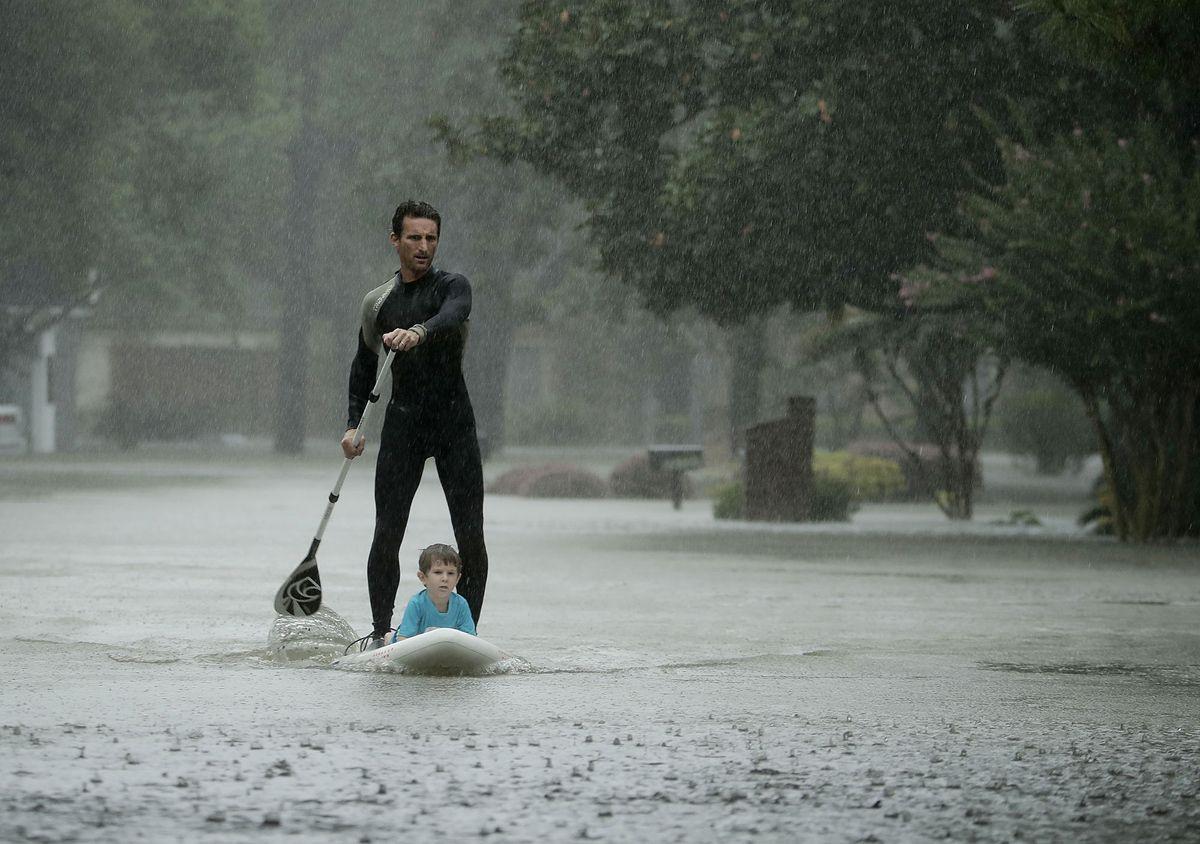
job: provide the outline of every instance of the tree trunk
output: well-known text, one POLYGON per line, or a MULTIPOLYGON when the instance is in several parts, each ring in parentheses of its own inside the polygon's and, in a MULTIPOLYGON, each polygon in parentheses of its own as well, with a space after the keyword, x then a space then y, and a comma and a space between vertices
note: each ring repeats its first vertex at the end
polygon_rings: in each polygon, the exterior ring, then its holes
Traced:
POLYGON ((465 373, 475 415, 481 450, 485 459, 503 446, 505 394, 509 360, 511 355, 514 318, 512 312, 512 283, 507 279, 495 279, 485 282, 473 283, 473 302, 470 333, 467 346, 465 373))
POLYGON ((1194 450, 1198 435, 1196 405, 1200 398, 1200 379, 1183 376, 1167 386, 1152 383, 1124 384, 1120 396, 1111 396, 1106 411, 1097 397, 1097 387, 1076 385, 1097 433, 1104 469, 1104 479, 1110 493, 1112 526, 1119 540, 1135 542, 1172 541, 1184 535, 1196 514, 1197 463, 1194 450))
MULTIPOLYGON (((320 158, 315 155, 316 133, 310 116, 311 102, 306 92, 302 106, 303 114, 299 130, 288 150, 293 180, 289 203, 287 228, 289 239, 279 317, 279 374, 275 448, 278 453, 302 453, 306 430, 308 358, 308 338, 312 309, 312 283, 313 239, 316 235, 313 208, 321 173, 320 158)), ((311 90, 309 72, 305 71, 305 91, 311 90)))
POLYGON ((970 520, 973 516, 974 491, 978 479, 978 455, 1008 366, 1004 360, 982 365, 981 360, 987 360, 978 348, 953 331, 937 330, 914 335, 902 330, 880 344, 874 351, 865 349, 856 356, 856 366, 864 380, 869 401, 887 431, 923 482, 934 488, 934 501, 951 520, 970 520), (875 361, 882 358, 882 369, 913 407, 921 433, 938 448, 938 467, 929 474, 921 458, 885 413, 873 381, 880 368, 875 361))
POLYGON ((732 451, 737 454, 744 445, 744 430, 758 422, 761 405, 761 374, 766 358, 766 340, 760 325, 742 327, 732 330, 728 336, 731 364, 729 392, 730 438, 732 451))
POLYGON ((345 24, 324 28, 321 16, 307 9, 310 19, 296 46, 296 65, 299 71, 299 125, 286 150, 292 181, 288 199, 284 269, 279 317, 278 383, 274 448, 278 453, 297 454, 303 452, 308 411, 309 332, 315 305, 313 275, 317 252, 317 206, 321 184, 327 162, 327 143, 319 124, 319 93, 322 59, 345 34, 345 24))

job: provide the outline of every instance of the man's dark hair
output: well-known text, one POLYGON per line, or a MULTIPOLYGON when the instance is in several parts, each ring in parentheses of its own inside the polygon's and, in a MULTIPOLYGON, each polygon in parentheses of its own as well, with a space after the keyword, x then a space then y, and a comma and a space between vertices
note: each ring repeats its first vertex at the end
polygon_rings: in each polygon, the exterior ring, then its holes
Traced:
POLYGON ((398 236, 402 234, 403 220, 407 217, 433 220, 437 224, 439 238, 441 221, 439 212, 429 203, 408 199, 397 207, 392 220, 392 231, 398 236))

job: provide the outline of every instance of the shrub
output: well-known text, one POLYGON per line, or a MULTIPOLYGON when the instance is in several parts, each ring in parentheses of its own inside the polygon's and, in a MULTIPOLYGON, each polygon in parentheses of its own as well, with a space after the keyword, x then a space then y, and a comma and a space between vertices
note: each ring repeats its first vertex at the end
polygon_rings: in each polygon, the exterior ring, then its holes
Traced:
MULTIPOLYGON (((672 496, 672 472, 652 469, 648 455, 640 453, 618 465, 609 476, 609 488, 612 496, 626 498, 668 499, 672 496)), ((685 474, 682 478, 684 498, 694 497, 694 486, 685 474)))
POLYGON ((522 495, 529 476, 540 468, 523 466, 507 470, 487 484, 486 491, 491 494, 510 495, 522 495))
MULTIPOLYGON (((916 443, 909 446, 916 455, 915 461, 893 441, 874 441, 860 440, 850 444, 846 450, 852 454, 884 458, 899 464, 907 487, 904 495, 908 500, 921 501, 933 499, 937 492, 935 487, 940 477, 940 453, 936 445, 925 443, 916 443)), ((982 473, 976 465, 976 486, 981 485, 982 473)))
MULTIPOLYGON (((810 521, 846 521, 858 507, 852 487, 848 482, 814 473, 811 495, 810 521)), ((718 487, 714 490, 713 513, 715 519, 743 519, 745 514, 744 485, 740 480, 718 487)))
POLYGON ((839 451, 814 454, 813 474, 848 483, 855 500, 876 502, 893 501, 907 497, 908 485, 902 469, 898 462, 889 458, 839 451))
POLYGON ((859 504, 855 497, 853 486, 848 481, 820 474, 814 473, 811 495, 810 520, 815 521, 847 521, 858 508, 859 504))
POLYGON ((713 492, 713 514, 715 519, 742 519, 744 515, 744 490, 743 485, 739 480, 716 487, 713 492))
POLYGON ((495 479, 488 487, 489 493, 541 498, 601 498, 607 493, 605 483, 600 477, 591 472, 576 466, 564 464, 549 464, 540 466, 519 467, 506 471, 495 479))
POLYGON ((1059 474, 1069 467, 1074 471, 1078 471, 1084 459, 1096 450, 1096 435, 1079 399, 1064 390, 1035 389, 1004 398, 997 414, 1002 443, 1007 450, 1015 454, 1033 457, 1037 473, 1050 475, 1059 474))

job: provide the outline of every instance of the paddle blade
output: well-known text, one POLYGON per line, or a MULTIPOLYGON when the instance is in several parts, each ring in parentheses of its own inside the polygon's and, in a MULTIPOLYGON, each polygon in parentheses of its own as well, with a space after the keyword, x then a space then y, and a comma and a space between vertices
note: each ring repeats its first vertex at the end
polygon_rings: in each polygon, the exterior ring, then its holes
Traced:
POLYGON ((322 593, 316 555, 319 540, 314 539, 308 554, 285 581, 277 592, 274 601, 274 608, 277 613, 298 616, 308 616, 317 612, 322 603, 322 593))

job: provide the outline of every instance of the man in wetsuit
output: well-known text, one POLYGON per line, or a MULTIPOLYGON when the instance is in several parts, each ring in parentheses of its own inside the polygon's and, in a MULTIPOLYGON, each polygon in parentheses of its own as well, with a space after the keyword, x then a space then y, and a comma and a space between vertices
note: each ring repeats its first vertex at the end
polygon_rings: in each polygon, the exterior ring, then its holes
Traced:
POLYGON ((471 287, 465 276, 432 267, 440 233, 440 214, 429 204, 409 200, 396 208, 390 239, 400 259, 400 270, 386 283, 367 294, 363 302, 357 352, 350 371, 347 430, 340 443, 348 459, 362 454, 364 444, 354 445, 358 425, 373 388, 383 346, 397 350, 392 367, 392 392, 383 427, 375 477, 376 524, 366 569, 374 627, 367 647, 379 646, 390 627, 399 580, 398 554, 426 458, 434 457, 464 569, 456 591, 467 601, 474 622, 478 624, 486 583, 488 562, 483 533, 483 480, 474 416, 461 367, 471 306, 471 287))

